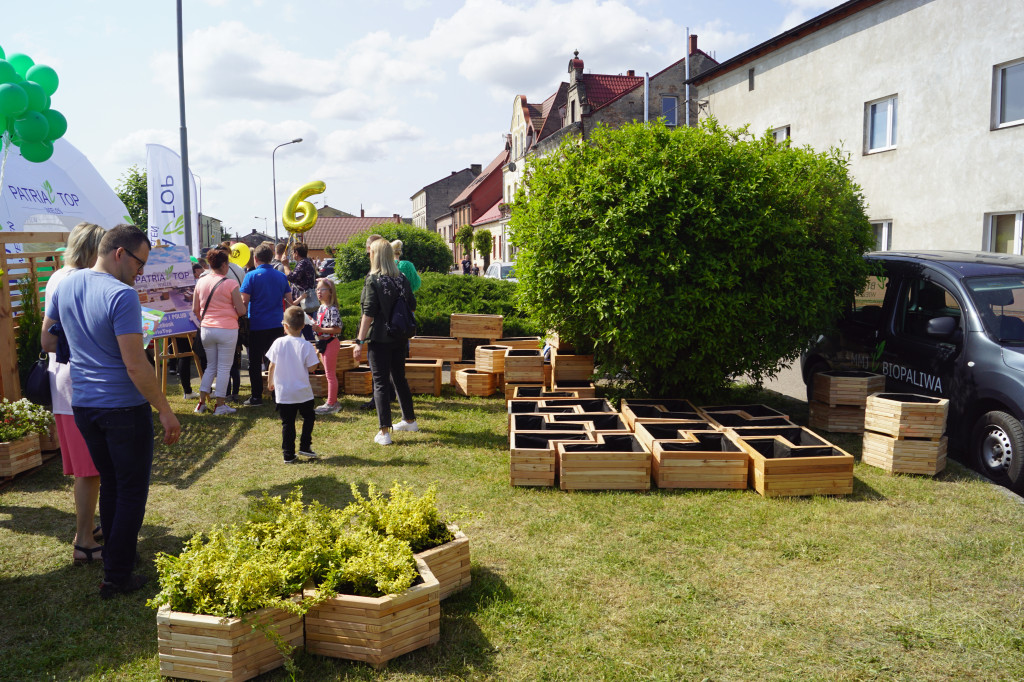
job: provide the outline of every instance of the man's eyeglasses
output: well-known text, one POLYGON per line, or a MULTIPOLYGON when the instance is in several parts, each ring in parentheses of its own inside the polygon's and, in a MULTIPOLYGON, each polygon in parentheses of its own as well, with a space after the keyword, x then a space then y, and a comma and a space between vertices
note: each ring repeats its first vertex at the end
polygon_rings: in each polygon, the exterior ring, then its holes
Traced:
POLYGON ((132 252, 126 248, 122 247, 124 251, 130 255, 133 259, 139 263, 138 273, 142 273, 146 265, 146 261, 144 261, 137 256, 132 252))

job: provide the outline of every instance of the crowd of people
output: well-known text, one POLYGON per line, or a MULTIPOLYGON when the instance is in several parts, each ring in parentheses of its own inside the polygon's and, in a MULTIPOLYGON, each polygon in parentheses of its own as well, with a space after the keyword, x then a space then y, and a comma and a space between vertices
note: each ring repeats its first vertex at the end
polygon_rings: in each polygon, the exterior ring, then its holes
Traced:
MULTIPOLYGON (((143 342, 141 299, 133 286, 146 267, 151 247, 145 232, 129 224, 108 229, 82 222, 69 235, 64 266, 47 281, 41 345, 50 355, 51 392, 65 475, 73 476, 76 523, 72 559, 75 564, 103 562, 104 576, 99 592, 103 598, 134 592, 145 585, 147 577, 133 571, 138 561, 137 540, 145 512, 154 447, 153 407, 157 412, 166 445, 180 439, 182 427, 160 387, 143 342)), ((210 249, 192 265, 196 279, 191 308, 198 325, 197 335, 176 337, 177 354, 194 354, 202 370, 198 394, 191 392, 191 356, 181 358, 178 371, 185 399, 197 400, 194 413, 222 416, 237 412, 228 402, 239 399, 242 346, 247 349, 251 394, 243 404, 253 408, 264 404, 263 365, 268 364, 267 387, 281 422, 283 462, 318 459, 312 441, 315 418, 340 410, 336 369, 343 327, 333 280, 319 277, 304 243, 292 245, 293 268, 285 244, 263 243, 257 247, 247 270, 231 261, 231 243, 225 242, 210 249), (309 373, 320 365, 325 371, 328 386, 326 401, 316 408, 309 373), (303 418, 296 449, 296 419, 303 418)), ((371 264, 360 298, 361 315, 352 354, 361 362, 364 345, 373 380, 373 405, 378 415, 377 445, 392 445, 392 431, 419 431, 405 369, 409 341, 390 327, 391 314, 400 298, 414 311, 420 278, 412 262, 401 259, 402 245, 373 234, 365 243, 371 264), (403 418, 392 425, 391 401, 397 396, 403 418)))

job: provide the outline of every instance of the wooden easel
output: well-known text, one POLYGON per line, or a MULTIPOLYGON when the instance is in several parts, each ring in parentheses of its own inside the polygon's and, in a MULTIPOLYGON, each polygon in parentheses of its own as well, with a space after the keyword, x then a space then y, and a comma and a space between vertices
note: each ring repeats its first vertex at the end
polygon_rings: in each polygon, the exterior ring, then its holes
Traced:
POLYGON ((189 347, 194 349, 194 342, 197 332, 187 332, 154 339, 154 354, 156 374, 160 380, 161 390, 166 395, 168 370, 167 363, 168 359, 192 358, 195 364, 200 382, 202 378, 202 370, 199 359, 193 351, 178 352, 176 344, 172 343, 173 339, 184 338, 189 341, 189 347))

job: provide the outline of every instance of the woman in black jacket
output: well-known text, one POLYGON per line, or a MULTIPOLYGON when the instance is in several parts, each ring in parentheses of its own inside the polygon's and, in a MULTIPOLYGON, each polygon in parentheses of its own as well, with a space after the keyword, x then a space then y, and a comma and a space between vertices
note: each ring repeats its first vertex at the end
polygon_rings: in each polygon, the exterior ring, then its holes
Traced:
POLYGON ((416 302, 409 282, 399 271, 395 263, 393 250, 387 239, 377 239, 370 246, 370 272, 366 278, 360 300, 362 313, 353 353, 354 360, 360 361, 362 344, 369 344, 367 353, 372 375, 374 399, 378 415, 380 430, 373 440, 380 445, 392 444, 391 431, 418 431, 410 390, 405 375, 406 340, 389 336, 385 322, 390 319, 395 302, 403 296, 411 309, 415 310, 416 302), (392 427, 389 395, 389 378, 394 383, 402 413, 403 420, 392 427))

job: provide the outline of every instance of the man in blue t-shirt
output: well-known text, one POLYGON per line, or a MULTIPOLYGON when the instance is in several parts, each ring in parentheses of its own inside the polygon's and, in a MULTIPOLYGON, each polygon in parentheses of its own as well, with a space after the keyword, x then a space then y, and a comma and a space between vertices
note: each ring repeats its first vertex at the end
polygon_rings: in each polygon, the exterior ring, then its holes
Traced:
POLYGON ((100 476, 99 510, 103 537, 104 580, 99 590, 102 598, 134 592, 147 583, 145 576, 133 573, 139 532, 144 518, 153 457, 154 431, 150 404, 157 409, 164 432, 163 443, 172 444, 180 437, 181 427, 157 381, 143 346, 141 307, 138 295, 132 286, 148 260, 150 245, 145 233, 132 225, 119 225, 107 232, 101 241, 95 267, 69 275, 52 294, 40 335, 44 350, 56 352, 57 336, 48 332, 55 323, 60 325, 71 349, 72 407, 77 424, 100 476))
POLYGON ((248 361, 252 394, 244 404, 252 406, 262 405, 263 385, 262 371, 263 359, 273 342, 284 334, 282 326, 284 306, 293 303, 291 288, 285 275, 277 270, 270 264, 275 252, 269 244, 262 244, 256 248, 254 256, 257 267, 246 275, 240 289, 242 300, 248 306, 249 328, 248 361))

